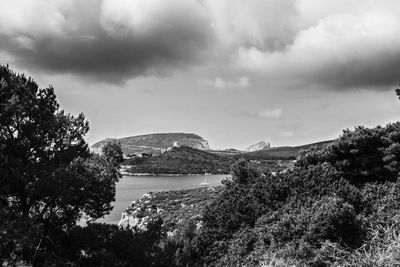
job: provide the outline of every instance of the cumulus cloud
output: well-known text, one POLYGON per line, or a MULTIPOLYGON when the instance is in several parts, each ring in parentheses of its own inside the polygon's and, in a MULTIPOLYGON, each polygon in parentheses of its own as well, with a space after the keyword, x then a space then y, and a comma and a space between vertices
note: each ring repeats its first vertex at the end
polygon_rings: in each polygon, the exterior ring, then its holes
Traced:
POLYGON ((297 4, 297 0, 249 0, 245 1, 239 0, 200 0, 211 13, 213 20, 213 25, 220 42, 226 45, 235 47, 248 47, 253 46, 263 51, 271 51, 280 50, 292 42, 299 28, 298 24, 299 18, 297 4))
POLYGON ((23 0, 0 0, 0 50, 14 58, 14 63, 28 69, 56 73, 70 73, 108 82, 117 82, 143 75, 165 74, 175 70, 214 61, 219 57, 224 61, 229 61, 230 53, 240 47, 254 46, 263 51, 272 51, 282 49, 293 40, 296 30, 296 0, 282 0, 278 2, 271 0, 228 1, 228 0, 91 0, 84 1, 46 0, 37 1, 23 0))
POLYGON ((201 56, 210 44, 214 34, 209 21, 209 16, 203 7, 194 1, 178 0, 160 1, 148 0, 144 1, 136 0, 101 1, 97 0, 79 1, 44 0, 40 1, 17 0, 13 1, 2 1, 0 12, 0 49, 6 51, 14 57, 17 64, 50 72, 72 73, 92 77, 106 81, 119 81, 142 75, 165 73, 173 69, 189 65, 201 60, 201 56))
POLYGON ((28 70, 52 73, 72 73, 94 80, 116 83, 144 75, 164 75, 178 70, 183 71, 192 66, 200 66, 207 77, 216 77, 205 82, 216 89, 244 88, 249 86, 248 75, 256 85, 259 81, 274 87, 319 87, 345 90, 350 88, 369 87, 379 88, 397 82, 400 63, 400 4, 397 0, 373 1, 340 0, 322 4, 316 0, 301 1, 297 0, 91 0, 84 1, 48 0, 35 1, 27 0, 0 0, 0 52, 1 58, 11 58, 14 62, 0 62, 14 64, 28 70), (223 74, 210 73, 210 70, 218 70, 223 74), (244 73, 238 78, 237 73, 244 73))
POLYGON ((399 6, 396 2, 380 8, 371 9, 359 14, 334 14, 320 20, 317 25, 306 29, 299 32, 294 41, 285 51, 262 51, 255 47, 237 49, 236 63, 239 67, 262 74, 267 79, 280 83, 290 82, 297 85, 323 85, 330 88, 341 89, 355 88, 367 86, 379 86, 392 84, 398 80, 398 70, 400 66, 400 21, 398 16, 399 6))

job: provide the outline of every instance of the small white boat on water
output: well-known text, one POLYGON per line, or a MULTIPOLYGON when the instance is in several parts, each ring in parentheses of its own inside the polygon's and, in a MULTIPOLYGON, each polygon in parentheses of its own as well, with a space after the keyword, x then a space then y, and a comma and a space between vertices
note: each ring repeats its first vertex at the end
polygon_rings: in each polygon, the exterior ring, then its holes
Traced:
POLYGON ((212 174, 207 174, 207 172, 205 172, 204 177, 204 179, 202 183, 200 183, 200 187, 210 187, 211 185, 211 184, 207 182, 207 178, 205 178, 209 175, 210 175, 212 174))

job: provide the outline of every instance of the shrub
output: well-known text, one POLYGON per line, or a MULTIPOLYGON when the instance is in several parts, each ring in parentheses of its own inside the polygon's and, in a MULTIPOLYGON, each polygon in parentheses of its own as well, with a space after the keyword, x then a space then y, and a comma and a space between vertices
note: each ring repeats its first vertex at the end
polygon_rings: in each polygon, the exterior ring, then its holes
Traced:
POLYGON ((376 127, 371 129, 363 127, 356 127, 354 131, 345 130, 339 138, 329 145, 322 149, 318 149, 314 148, 304 152, 298 157, 296 166, 305 168, 323 162, 330 162, 334 167, 343 172, 344 177, 354 184, 363 184, 367 182, 373 182, 396 181, 400 170, 400 122, 392 124, 389 124, 385 127, 376 127))
POLYGON ((351 204, 345 202, 341 199, 336 197, 325 197, 315 203, 309 212, 311 216, 305 238, 306 241, 316 244, 321 243, 327 240, 338 243, 342 245, 354 248, 360 246, 364 237, 364 229, 361 220, 358 218, 354 208, 351 204))
POLYGON ((161 230, 162 220, 154 220, 147 227, 147 231, 134 233, 133 231, 122 229, 115 225, 111 225, 94 223, 84 227, 77 226, 66 233, 61 234, 59 238, 59 246, 58 257, 62 259, 62 263, 68 263, 72 265, 87 266, 154 266, 159 259, 160 251, 159 243, 163 236, 161 230))

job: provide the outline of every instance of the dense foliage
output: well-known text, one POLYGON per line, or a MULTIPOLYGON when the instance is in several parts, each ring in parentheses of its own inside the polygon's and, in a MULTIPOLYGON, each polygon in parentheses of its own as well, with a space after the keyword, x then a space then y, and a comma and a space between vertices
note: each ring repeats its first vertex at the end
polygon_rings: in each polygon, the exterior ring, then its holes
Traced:
MULTIPOLYGON (((226 182, 226 186, 220 197, 207 207, 204 213, 204 227, 199 235, 200 245, 205 249, 203 254, 197 255, 199 263, 218 266, 255 265, 267 264, 273 258, 281 258, 282 265, 327 266, 346 263, 346 258, 331 258, 326 250, 334 248, 347 256, 356 253, 370 243, 376 229, 400 229, 399 214, 400 205, 398 176, 400 169, 398 156, 400 123, 369 129, 359 126, 353 131, 346 130, 340 138, 322 148, 313 148, 302 153, 295 166, 286 172, 275 175, 257 172, 244 161, 239 162, 232 168, 233 180, 226 182)), ((352 263, 357 259, 351 258, 352 263)))
POLYGON ((230 166, 234 161, 231 157, 224 157, 190 147, 175 147, 168 151, 160 155, 147 158, 147 159, 134 161, 135 165, 127 170, 132 173, 141 173, 164 174, 203 174, 206 172, 216 174, 229 174, 230 166))
MULTIPOLYGON (((156 218, 160 217, 163 221, 163 227, 164 231, 174 231, 176 226, 182 222, 188 221, 190 220, 196 223, 201 223, 201 215, 205 206, 213 201, 219 195, 222 190, 222 185, 214 188, 202 188, 179 190, 155 192, 157 193, 150 192, 144 195, 138 200, 132 202, 125 212, 126 215, 140 219, 146 217, 156 218)), ((124 221, 120 219, 120 225, 124 227, 124 221)))
POLYGON ((129 229, 124 230, 115 225, 99 224, 90 224, 85 227, 76 226, 60 238, 60 245, 63 250, 58 253, 62 256, 62 261, 59 265, 79 264, 79 266, 152 266, 156 265, 161 249, 158 245, 163 236, 161 230, 162 221, 159 219, 151 222, 148 226, 147 231, 135 233, 129 229))
POLYGON ((297 166, 306 168, 322 162, 330 162, 334 167, 343 172, 343 174, 351 183, 358 184, 375 181, 396 181, 400 170, 400 122, 389 124, 385 127, 378 127, 370 129, 363 127, 358 127, 353 131, 345 130, 341 137, 323 149, 315 149, 304 153, 297 162, 297 166))
POLYGON ((399 123, 385 126, 368 129, 359 126, 353 131, 346 130, 340 138, 322 148, 312 148, 302 153, 297 160, 297 164, 289 170, 274 175, 270 172, 258 169, 251 163, 242 159, 232 166, 232 178, 223 182, 225 186, 222 191, 204 210, 202 216, 203 226, 185 239, 178 232, 173 240, 185 249, 183 254, 175 253, 174 263, 179 266, 286 266, 290 265, 299 266, 375 266, 383 262, 388 266, 400 265, 400 248, 396 243, 399 239, 398 232, 400 228, 400 187, 398 176, 400 169, 398 165, 399 123))
MULTIPOLYGON (((204 174, 204 172, 215 174, 228 174, 230 171, 230 167, 237 159, 230 155, 223 155, 188 147, 176 147, 160 155, 145 158, 137 157, 127 159, 122 163, 127 166, 127 172, 134 173, 167 174, 204 174)), ((293 165, 292 160, 273 160, 257 159, 252 161, 252 163, 256 168, 274 171, 281 171, 293 165)), ((244 156, 251 153, 243 154, 244 156)))

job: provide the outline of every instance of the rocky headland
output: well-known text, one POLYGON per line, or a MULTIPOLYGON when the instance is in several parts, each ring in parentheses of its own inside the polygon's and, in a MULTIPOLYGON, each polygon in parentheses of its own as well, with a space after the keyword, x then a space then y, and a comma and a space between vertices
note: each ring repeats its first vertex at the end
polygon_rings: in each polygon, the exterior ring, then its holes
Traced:
POLYGON ((131 229, 134 231, 145 231, 149 222, 158 218, 163 220, 163 229, 170 235, 178 228, 180 224, 192 220, 196 223, 197 227, 201 227, 202 221, 202 211, 205 206, 218 196, 222 189, 222 185, 217 187, 201 188, 184 190, 155 192, 157 193, 150 192, 145 194, 139 199, 133 202, 122 215, 118 225, 125 229, 131 229))

